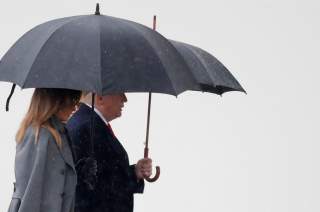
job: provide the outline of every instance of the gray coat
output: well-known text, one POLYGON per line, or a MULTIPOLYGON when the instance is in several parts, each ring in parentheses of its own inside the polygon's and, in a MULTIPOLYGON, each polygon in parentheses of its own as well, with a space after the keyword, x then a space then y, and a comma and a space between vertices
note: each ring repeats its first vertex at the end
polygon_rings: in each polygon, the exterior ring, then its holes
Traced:
POLYGON ((9 208, 9 212, 70 212, 74 211, 74 206, 76 182, 76 172, 74 166, 71 150, 69 146, 65 129, 62 123, 54 116, 50 121, 60 134, 62 138, 62 148, 59 149, 51 133, 45 128, 41 128, 38 142, 34 142, 35 140, 34 132, 31 126, 28 128, 22 142, 18 144, 16 148, 15 167, 16 184, 12 199, 9 208))

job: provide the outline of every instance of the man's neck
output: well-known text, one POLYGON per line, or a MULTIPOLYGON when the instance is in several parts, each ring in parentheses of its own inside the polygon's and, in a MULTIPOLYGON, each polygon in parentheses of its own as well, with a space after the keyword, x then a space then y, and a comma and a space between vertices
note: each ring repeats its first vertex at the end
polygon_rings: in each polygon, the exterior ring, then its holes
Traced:
MULTIPOLYGON (((102 114, 99 109, 100 108, 94 107, 94 110, 95 112, 105 123, 107 126, 109 123, 109 122, 102 114)), ((84 104, 91 108, 93 107, 87 103, 84 102, 84 104)))

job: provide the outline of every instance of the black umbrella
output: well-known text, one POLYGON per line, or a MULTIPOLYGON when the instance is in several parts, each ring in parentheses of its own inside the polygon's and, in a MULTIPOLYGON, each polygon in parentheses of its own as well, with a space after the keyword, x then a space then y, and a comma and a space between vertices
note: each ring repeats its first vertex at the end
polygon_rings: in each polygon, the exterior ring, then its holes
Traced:
POLYGON ((97 9, 96 15, 87 15, 70 17, 53 20, 37 26, 22 36, 9 50, 3 57, 0 66, 0 80, 12 82, 23 88, 32 88, 36 87, 49 88, 65 88, 89 91, 102 95, 106 94, 124 92, 153 92, 177 95, 186 90, 199 88, 183 59, 169 41, 157 32, 140 24, 127 20, 101 15, 97 9))
MULTIPOLYGON (((209 54, 198 48, 174 41, 169 41, 154 30, 137 23, 122 19, 101 15, 99 11, 99 4, 94 15, 76 16, 53 20, 40 25, 34 28, 21 37, 4 56, 0 65, 0 80, 14 83, 13 90, 16 83, 22 88, 65 88, 88 91, 102 95, 115 93, 130 92, 149 92, 149 100, 145 156, 148 157, 148 141, 151 99, 151 93, 156 92, 177 95, 187 90, 207 91, 219 94, 231 90, 245 91, 226 69, 221 68, 222 64, 209 54)), ((159 175, 159 167, 157 167, 157 173, 155 178, 146 180, 155 181, 159 175)))

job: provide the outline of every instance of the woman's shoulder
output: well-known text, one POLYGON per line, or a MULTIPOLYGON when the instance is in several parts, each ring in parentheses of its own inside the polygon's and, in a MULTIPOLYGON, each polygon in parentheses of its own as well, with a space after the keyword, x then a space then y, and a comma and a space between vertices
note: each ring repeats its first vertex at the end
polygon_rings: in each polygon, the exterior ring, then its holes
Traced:
POLYGON ((40 126, 39 131, 36 142, 36 130, 34 127, 30 126, 26 129, 26 131, 24 137, 22 141, 18 143, 17 148, 23 148, 26 146, 46 146, 49 141, 53 139, 53 137, 49 130, 45 127, 41 127, 40 126))
MULTIPOLYGON (((40 139, 41 138, 46 140, 49 139, 53 138, 52 134, 47 127, 43 126, 40 126, 38 134, 38 138, 40 139)), ((26 131, 25 136, 26 137, 30 136, 28 135, 35 136, 36 132, 36 129, 34 127, 30 126, 29 126, 26 131)))

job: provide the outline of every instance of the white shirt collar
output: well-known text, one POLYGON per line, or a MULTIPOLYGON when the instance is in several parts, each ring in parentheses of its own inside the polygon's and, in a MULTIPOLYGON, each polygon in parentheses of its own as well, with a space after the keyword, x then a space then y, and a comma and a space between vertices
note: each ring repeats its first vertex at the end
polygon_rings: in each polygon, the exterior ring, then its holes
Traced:
MULTIPOLYGON (((109 125, 108 121, 107 121, 99 110, 95 107, 94 106, 94 110, 99 117, 104 121, 106 125, 109 125)), ((83 104, 85 104, 89 107, 91 108, 91 105, 90 105, 86 103, 83 104)))

